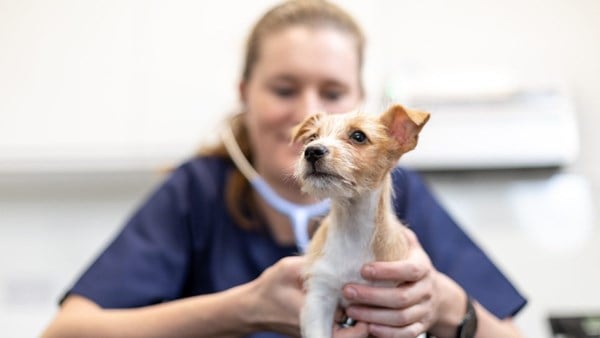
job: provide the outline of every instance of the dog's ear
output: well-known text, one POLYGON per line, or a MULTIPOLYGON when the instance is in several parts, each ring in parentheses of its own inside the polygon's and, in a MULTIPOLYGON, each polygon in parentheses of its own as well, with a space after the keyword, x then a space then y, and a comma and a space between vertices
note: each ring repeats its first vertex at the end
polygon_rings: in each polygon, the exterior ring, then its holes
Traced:
POLYGON ((381 115, 380 120, 388 129, 389 135, 395 139, 398 143, 402 152, 407 152, 415 148, 418 138, 419 132, 429 119, 430 115, 429 113, 421 111, 406 109, 400 105, 394 105, 381 115))
POLYGON ((318 121, 322 118, 323 113, 317 113, 309 116, 302 122, 294 127, 291 132, 292 136, 291 144, 300 141, 303 143, 309 137, 316 132, 318 121))

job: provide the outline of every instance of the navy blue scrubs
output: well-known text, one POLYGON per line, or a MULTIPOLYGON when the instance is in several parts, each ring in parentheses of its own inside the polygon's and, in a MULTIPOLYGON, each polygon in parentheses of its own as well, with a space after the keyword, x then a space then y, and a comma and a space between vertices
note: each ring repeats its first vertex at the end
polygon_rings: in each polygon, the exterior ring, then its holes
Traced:
MULTIPOLYGON (((233 168, 229 160, 213 157, 201 157, 184 163, 158 188, 133 216, 123 229, 67 293, 78 294, 90 299, 103 308, 135 308, 191 296, 218 292, 255 279, 265 269, 283 257, 296 254, 295 246, 279 246, 268 231, 247 231, 236 225, 228 213, 224 201, 224 189, 226 178, 233 168)), ((499 318, 505 318, 515 314, 527 303, 524 298, 481 250, 455 223, 435 199, 417 174, 409 170, 398 168, 393 173, 395 196, 394 204, 398 217, 410 225, 436 268, 460 284, 471 296, 499 318)), ((257 333, 251 337, 278 337, 274 334, 257 333)))

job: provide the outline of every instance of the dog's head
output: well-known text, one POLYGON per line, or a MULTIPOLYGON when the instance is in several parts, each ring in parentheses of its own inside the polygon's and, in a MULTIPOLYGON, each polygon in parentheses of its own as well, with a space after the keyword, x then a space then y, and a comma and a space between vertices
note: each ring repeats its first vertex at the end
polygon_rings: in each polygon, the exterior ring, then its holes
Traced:
POLYGON ((408 110, 399 105, 394 105, 378 117, 359 113, 353 113, 329 115, 322 113, 309 116, 292 131, 292 142, 303 142, 304 150, 296 166, 296 176, 301 182, 303 191, 320 198, 331 197, 352 197, 365 191, 377 188, 387 174, 395 165, 401 155, 415 148, 420 130, 430 118, 428 113, 408 110))

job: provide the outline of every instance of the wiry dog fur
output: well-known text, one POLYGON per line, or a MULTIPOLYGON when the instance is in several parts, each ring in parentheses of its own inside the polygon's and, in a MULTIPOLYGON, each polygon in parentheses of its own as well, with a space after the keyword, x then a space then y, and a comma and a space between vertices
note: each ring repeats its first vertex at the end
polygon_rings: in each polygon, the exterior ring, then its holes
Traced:
POLYGON ((302 184, 303 191, 320 198, 331 198, 332 204, 331 210, 313 237, 307 253, 307 264, 304 271, 305 285, 307 292, 306 302, 301 315, 302 337, 315 338, 331 337, 335 311, 338 306, 347 307, 341 294, 342 286, 348 283, 369 283, 360 276, 361 265, 371 261, 392 261, 404 258, 407 251, 406 241, 391 204, 391 172, 402 154, 416 147, 419 132, 429 118, 429 113, 409 110, 397 104, 379 116, 356 113, 329 115, 323 113, 311 115, 293 130, 293 142, 301 141, 304 145, 304 156, 297 162, 296 175, 302 184))

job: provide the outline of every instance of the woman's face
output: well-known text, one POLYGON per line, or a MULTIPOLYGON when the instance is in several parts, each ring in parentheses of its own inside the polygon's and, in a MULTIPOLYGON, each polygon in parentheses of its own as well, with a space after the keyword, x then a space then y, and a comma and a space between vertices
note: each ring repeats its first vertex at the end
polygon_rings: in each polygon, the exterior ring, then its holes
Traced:
POLYGON ((290 145, 291 128, 303 120, 307 115, 317 112, 340 113, 350 111, 358 105, 362 98, 359 77, 359 61, 354 39, 349 35, 332 28, 309 28, 298 26, 288 28, 268 36, 263 40, 257 61, 254 65, 249 80, 241 84, 241 96, 246 108, 245 120, 254 157, 254 165, 257 171, 272 184, 292 181, 293 169, 301 150, 300 145, 290 145))

